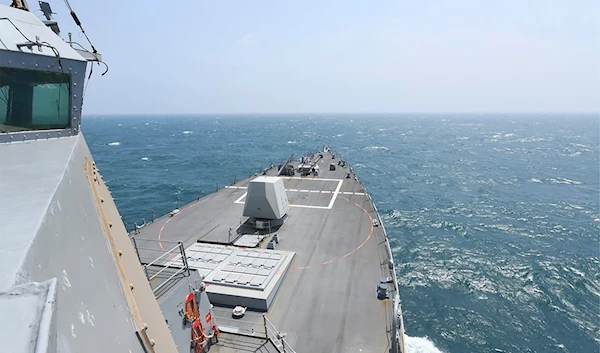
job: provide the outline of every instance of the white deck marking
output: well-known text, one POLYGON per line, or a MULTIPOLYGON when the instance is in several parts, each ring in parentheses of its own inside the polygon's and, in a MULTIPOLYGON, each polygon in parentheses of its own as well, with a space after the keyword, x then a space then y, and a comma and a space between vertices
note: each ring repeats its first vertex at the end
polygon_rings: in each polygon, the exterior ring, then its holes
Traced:
MULTIPOLYGON (((300 205, 290 204, 290 207, 301 208, 323 209, 331 209, 331 207, 329 206, 320 206, 304 205, 300 205)), ((243 204, 246 202, 242 201, 247 195, 247 193, 244 193, 242 196, 235 201, 233 202, 236 204, 243 204)))
POLYGON ((247 195, 247 193, 244 193, 242 196, 235 201, 234 202, 234 203, 239 204, 243 204, 246 203, 240 200, 244 199, 247 195))
POLYGON ((326 206, 318 206, 304 205, 300 205, 290 204, 290 207, 301 208, 321 209, 330 209, 330 207, 326 206))
POLYGON ((339 192, 342 186, 343 182, 343 180, 339 180, 338 185, 336 188, 335 192, 334 190, 333 196, 328 206, 328 209, 330 209, 332 208, 336 198, 337 198, 339 192))
POLYGON ((327 181, 336 182, 343 181, 343 179, 336 179, 318 178, 312 178, 294 177, 286 177, 282 176, 279 178, 293 180, 298 180, 317 181, 327 181))
POLYGON ((247 189, 247 187, 245 186, 225 186, 225 188, 234 189, 247 189))

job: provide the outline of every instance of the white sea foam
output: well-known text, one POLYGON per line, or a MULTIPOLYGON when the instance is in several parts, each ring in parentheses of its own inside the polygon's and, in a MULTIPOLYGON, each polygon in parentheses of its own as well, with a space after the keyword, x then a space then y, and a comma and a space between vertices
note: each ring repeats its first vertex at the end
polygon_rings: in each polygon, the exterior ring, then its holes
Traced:
POLYGON ((108 143, 108 146, 119 146, 120 144, 120 142, 112 142, 108 143))
POLYGON ((183 131, 183 134, 193 134, 193 132, 191 131, 185 130, 187 131, 183 131))
POLYGON ((433 342, 426 337, 415 337, 405 336, 406 340, 407 353, 442 353, 442 351, 436 347, 433 342))
POLYGON ((542 183, 542 180, 536 178, 532 178, 528 180, 531 182, 538 183, 542 183))
POLYGON ((294 140, 288 140, 287 143, 290 144, 295 144, 298 142, 294 140))
POLYGON ((383 146, 368 146, 364 148, 363 149, 363 150, 368 151, 379 151, 379 150, 383 151, 387 151, 388 149, 387 147, 383 146))
POLYGON ((553 184, 557 184, 576 185, 581 185, 582 183, 581 181, 566 179, 568 178, 564 178, 558 177, 560 178, 551 178, 550 181, 553 184))
POLYGON ((144 161, 149 161, 149 158, 147 157, 142 157, 141 160, 144 161))
POLYGON ((537 142, 546 141, 548 140, 544 138, 530 137, 526 137, 528 138, 523 138, 515 140, 514 142, 519 142, 523 143, 532 142, 537 142))

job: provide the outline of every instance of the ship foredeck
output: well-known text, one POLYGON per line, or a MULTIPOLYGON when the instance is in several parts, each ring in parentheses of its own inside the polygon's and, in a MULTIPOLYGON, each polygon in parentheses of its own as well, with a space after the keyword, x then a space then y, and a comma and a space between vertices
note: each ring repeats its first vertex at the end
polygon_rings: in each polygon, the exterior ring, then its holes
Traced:
MULTIPOLYGON (((346 168, 340 167, 331 154, 326 153, 319 161, 320 175, 316 177, 283 177, 291 207, 285 224, 270 230, 280 237, 276 249, 296 253, 267 312, 268 319, 282 332, 287 333, 286 340, 297 352, 385 352, 389 350, 393 319, 393 305, 391 299, 377 300, 376 289, 381 277, 388 277, 390 257, 383 228, 372 225, 378 217, 370 198, 360 181, 352 174, 346 179, 346 168), (336 164, 336 170, 329 170, 330 163, 336 164)), ((172 241, 181 241, 186 248, 199 241, 226 244, 233 242, 240 234, 250 232, 242 213, 246 189, 251 177, 206 196, 180 209, 174 217, 167 215, 144 227, 135 236, 142 260, 153 257, 172 246, 172 241)), ((226 313, 231 311, 215 307, 215 313, 226 313)), ((277 170, 271 169, 266 174, 274 175, 277 170)), ((268 239, 259 246, 265 247, 268 239)))

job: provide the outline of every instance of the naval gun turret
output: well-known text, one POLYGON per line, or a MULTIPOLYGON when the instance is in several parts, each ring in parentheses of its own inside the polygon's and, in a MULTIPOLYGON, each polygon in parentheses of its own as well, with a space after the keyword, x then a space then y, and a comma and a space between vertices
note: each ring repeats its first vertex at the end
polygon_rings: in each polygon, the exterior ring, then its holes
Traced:
POLYGON ((249 182, 246 199, 244 205, 243 216, 248 217, 253 220, 256 229, 265 229, 283 223, 290 208, 288 199, 282 178, 269 176, 260 176, 249 182))

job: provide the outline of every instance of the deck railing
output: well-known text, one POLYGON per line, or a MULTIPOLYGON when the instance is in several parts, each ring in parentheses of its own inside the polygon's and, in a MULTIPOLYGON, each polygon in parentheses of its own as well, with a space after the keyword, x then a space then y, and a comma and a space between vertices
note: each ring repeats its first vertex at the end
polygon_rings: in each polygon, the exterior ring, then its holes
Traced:
POLYGON ((246 312, 244 318, 238 319, 229 318, 218 316, 217 318, 219 322, 219 331, 226 333, 250 337, 258 337, 271 341, 279 353, 297 353, 285 338, 286 334, 279 331, 267 317, 266 314, 262 314, 262 318, 259 316, 260 314, 252 312, 246 312))
MULTIPOLYGON (((159 256, 146 263, 145 264, 140 255, 140 250, 148 250, 152 251, 157 250, 152 248, 138 247, 136 239, 132 236, 131 238, 137 254, 148 281, 153 289, 154 294, 155 294, 179 275, 186 273, 189 277, 190 271, 183 242, 177 242, 175 246, 165 251, 159 256), (181 259, 182 267, 176 266, 175 270, 168 264, 176 258, 181 259), (159 284, 155 286, 153 285, 153 281, 163 274, 168 277, 159 284)), ((151 241, 144 238, 144 242, 151 241)))
POLYGON ((267 338, 275 345, 279 352, 284 353, 297 353, 289 344, 285 339, 286 334, 281 332, 277 330, 271 321, 267 318, 265 314, 263 314, 264 325, 267 338))
MULTIPOLYGON (((393 322, 391 335, 392 345, 391 353, 407 353, 405 339, 403 318, 396 271, 390 244, 385 227, 374 201, 361 179, 355 174, 364 191, 368 196, 373 208, 378 223, 382 230, 386 247, 387 255, 390 262, 389 269, 389 273, 392 278, 394 287, 393 308, 393 322)), ((352 167, 350 172, 353 172, 352 167)))

